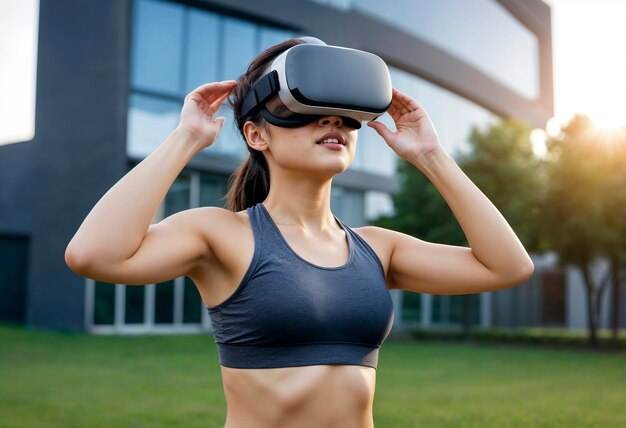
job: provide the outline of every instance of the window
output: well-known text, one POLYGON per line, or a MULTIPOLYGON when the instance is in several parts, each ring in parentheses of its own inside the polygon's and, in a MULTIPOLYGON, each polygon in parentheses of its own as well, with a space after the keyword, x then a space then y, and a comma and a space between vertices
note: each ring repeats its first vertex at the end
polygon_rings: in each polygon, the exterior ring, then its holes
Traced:
POLYGON ((466 62, 504 84, 521 95, 529 99, 537 98, 539 94, 539 43, 535 34, 522 24, 495 0, 476 0, 470 1, 448 0, 397 0, 382 8, 380 0, 316 0, 316 1, 345 10, 352 8, 414 35, 440 48, 466 62))
POLYGON ((131 83, 134 88, 154 91, 175 96, 181 93, 181 61, 182 61, 184 9, 181 5, 167 2, 148 0, 136 0, 135 5, 135 10, 133 22, 134 27, 132 49, 133 55, 132 60, 131 83))
MULTIPOLYGON (((160 145, 177 125, 185 94, 205 83, 238 78, 245 70, 251 60, 263 49, 292 37, 292 32, 222 15, 172 2, 157 0, 136 0, 134 6, 131 72, 131 95, 129 101, 127 148, 128 154, 135 157, 146 157, 160 145)), ((247 150, 236 128, 230 108, 225 103, 215 116, 224 115, 227 119, 218 140, 208 150, 214 153, 226 154, 243 159, 247 154, 247 150)))
POLYGON ((182 107, 182 102, 165 99, 147 95, 137 94, 132 94, 129 103, 127 138, 128 143, 127 148, 127 153, 132 156, 140 158, 148 156, 152 152, 165 140, 178 123, 180 111, 182 107))
POLYGON ((339 218, 344 223, 350 227, 359 227, 365 225, 364 210, 364 192, 352 190, 334 185, 331 194, 331 208, 335 216, 339 218))
MULTIPOLYGON (((165 332, 200 331, 208 328, 211 324, 196 286, 189 277, 179 277, 162 283, 141 285, 110 284, 87 280, 87 328, 94 332, 145 332, 152 331, 165 332)), ((171 186, 153 222, 153 224, 168 216, 195 206, 223 206, 228 180, 227 176, 196 172, 183 171, 171 186)))
POLYGON ((480 294, 470 294, 468 295, 433 295, 432 302, 432 322, 435 324, 447 325, 454 324, 461 324, 463 315, 463 304, 469 311, 471 324, 478 325, 480 322, 480 294))

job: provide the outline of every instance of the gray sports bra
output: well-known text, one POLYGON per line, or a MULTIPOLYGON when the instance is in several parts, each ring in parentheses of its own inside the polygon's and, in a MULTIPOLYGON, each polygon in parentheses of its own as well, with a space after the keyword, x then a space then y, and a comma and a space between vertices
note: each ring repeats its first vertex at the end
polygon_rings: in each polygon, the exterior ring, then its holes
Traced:
POLYGON ((391 331, 394 313, 392 301, 385 281, 383 268, 375 252, 359 235, 335 217, 346 234, 349 246, 349 259, 343 266, 335 267, 318 266, 303 259, 289 246, 263 204, 261 203, 247 209, 254 236, 255 245, 253 257, 246 273, 233 294, 217 306, 207 307, 212 323, 213 333, 221 365, 236 368, 269 368, 329 364, 362 365, 377 368, 379 348, 391 331))

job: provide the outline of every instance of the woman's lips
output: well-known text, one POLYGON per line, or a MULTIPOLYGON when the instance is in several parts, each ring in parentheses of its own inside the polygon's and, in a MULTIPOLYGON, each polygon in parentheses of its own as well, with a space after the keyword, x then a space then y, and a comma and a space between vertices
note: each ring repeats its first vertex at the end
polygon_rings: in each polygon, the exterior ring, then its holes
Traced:
POLYGON ((343 136, 336 132, 328 133, 319 139, 316 144, 335 150, 341 150, 345 145, 345 140, 343 136))
POLYGON ((342 150, 344 146, 342 144, 336 143, 318 143, 318 145, 326 147, 333 150, 342 150))

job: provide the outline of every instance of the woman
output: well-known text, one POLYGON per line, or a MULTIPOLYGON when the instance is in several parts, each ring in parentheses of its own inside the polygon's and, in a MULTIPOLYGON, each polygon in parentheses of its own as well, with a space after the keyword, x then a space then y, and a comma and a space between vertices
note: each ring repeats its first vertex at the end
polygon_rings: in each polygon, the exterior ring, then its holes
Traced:
POLYGON ((471 248, 431 243, 397 232, 372 226, 350 229, 332 214, 330 207, 331 179, 348 168, 354 157, 358 133, 343 117, 330 115, 312 118, 310 123, 288 129, 270 124, 258 115, 249 119, 241 115, 242 102, 252 85, 264 74, 274 58, 302 41, 294 38, 266 50, 255 59, 240 80, 204 84, 186 96, 178 126, 158 148, 114 185, 93 208, 67 247, 66 262, 78 274, 111 283, 139 284, 156 283, 182 276, 191 277, 212 317, 228 408, 225 427, 373 427, 372 411, 378 348, 389 332, 393 316, 387 289, 396 289, 435 294, 465 294, 509 288, 528 279, 533 271, 532 261, 504 218, 443 149, 425 109, 416 101, 394 89, 389 113, 395 122, 396 132, 375 121, 367 122, 392 150, 427 176, 445 198, 467 237, 471 248), (154 225, 150 223, 176 177, 195 154, 214 143, 225 119, 214 115, 230 94, 236 120, 251 155, 234 174, 228 197, 228 208, 202 207, 179 212, 154 225))

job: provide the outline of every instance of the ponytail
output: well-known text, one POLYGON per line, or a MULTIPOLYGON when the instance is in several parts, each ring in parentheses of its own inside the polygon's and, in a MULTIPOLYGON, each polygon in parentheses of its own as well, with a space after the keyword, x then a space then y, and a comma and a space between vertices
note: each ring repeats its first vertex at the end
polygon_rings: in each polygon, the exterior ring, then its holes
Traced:
MULTIPOLYGON (((263 153, 247 146, 250 153, 249 157, 243 162, 231 176, 229 180, 229 189, 225 198, 227 209, 237 212, 264 201, 269 192, 270 184, 270 173, 268 165, 263 153)), ((258 114, 252 118, 241 117, 241 111, 244 98, 254 83, 264 75, 274 59, 289 48, 305 41, 298 39, 290 39, 266 49, 251 62, 246 71, 238 80, 237 84, 228 100, 233 110, 234 119, 238 129, 245 143, 246 138, 243 132, 244 125, 247 120, 251 120, 256 124, 260 126, 264 125, 264 119, 258 114)))
POLYGON ((269 193, 270 181, 269 169, 263 153, 250 148, 250 155, 237 169, 231 176, 229 182, 229 190, 226 196, 227 204, 227 209, 235 212, 244 210, 247 208, 264 201, 269 193))

